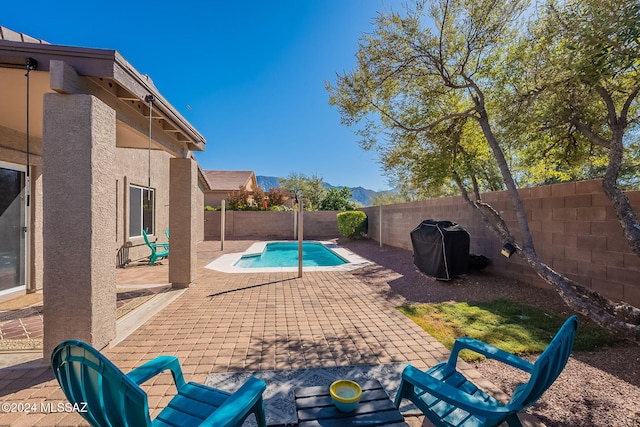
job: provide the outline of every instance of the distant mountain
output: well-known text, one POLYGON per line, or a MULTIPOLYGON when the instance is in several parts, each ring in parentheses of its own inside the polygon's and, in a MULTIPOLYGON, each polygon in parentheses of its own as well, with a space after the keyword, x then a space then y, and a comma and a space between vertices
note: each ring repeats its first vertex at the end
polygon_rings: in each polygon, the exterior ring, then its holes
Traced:
MULTIPOLYGON (((364 206, 370 206, 373 198, 380 193, 372 190, 370 190, 359 186, 357 187, 348 187, 352 194, 352 198, 350 200, 358 202, 364 206)), ((342 186, 334 186, 329 184, 325 182, 325 187, 330 188, 342 188, 342 186)))
MULTIPOLYGON (((380 193, 378 192, 360 187, 348 187, 352 194, 351 201, 357 202, 365 206, 371 206, 371 200, 380 193)), ((262 176, 256 176, 258 185, 259 185, 266 191, 273 187, 279 187, 278 177, 262 176)), ((324 185, 328 188, 342 188, 342 186, 335 186, 325 182, 324 185)))
POLYGON ((260 187, 262 187, 265 192, 269 191, 270 188, 275 187, 279 187, 279 178, 275 177, 265 176, 256 176, 257 182, 260 187))

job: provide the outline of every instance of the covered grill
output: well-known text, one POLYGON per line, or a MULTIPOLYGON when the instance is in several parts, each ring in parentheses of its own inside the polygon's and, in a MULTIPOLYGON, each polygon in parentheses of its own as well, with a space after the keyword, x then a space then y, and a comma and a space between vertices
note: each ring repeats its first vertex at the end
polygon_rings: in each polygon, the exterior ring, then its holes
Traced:
POLYGON ((457 224, 450 221, 437 221, 429 219, 423 221, 410 233, 414 254, 414 264, 423 272, 440 280, 452 280, 455 276, 468 273, 470 238, 468 232, 457 224))

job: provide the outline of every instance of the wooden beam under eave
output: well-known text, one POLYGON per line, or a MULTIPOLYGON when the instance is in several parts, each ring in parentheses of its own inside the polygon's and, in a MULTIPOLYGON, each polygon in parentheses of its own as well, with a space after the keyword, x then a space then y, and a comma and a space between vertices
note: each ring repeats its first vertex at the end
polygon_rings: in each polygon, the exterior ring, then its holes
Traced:
POLYGON ((118 99, 120 99, 124 101, 136 101, 140 100, 136 96, 120 86, 121 85, 117 85, 116 91, 116 95, 118 99))
POLYGON ((195 142, 191 142, 187 144, 189 150, 192 151, 196 152, 197 151, 204 151, 204 144, 203 144, 199 142, 197 143, 195 142))
POLYGON ((138 99, 133 99, 131 100, 123 101, 126 105, 130 107, 135 111, 142 116, 145 116, 148 109, 148 107, 145 103, 138 99))
MULTIPOLYGON (((153 140, 161 146, 165 151, 169 152, 178 157, 184 157, 187 152, 183 142, 177 140, 173 133, 163 131, 157 121, 153 121, 152 126, 152 134, 153 140)), ((134 130, 144 135, 148 135, 149 131, 149 119, 137 114, 137 112, 129 108, 122 108, 129 103, 121 102, 116 109, 116 118, 126 124, 134 130)))
POLYGON ((101 87, 112 95, 123 101, 127 102, 139 102, 141 100, 114 80, 106 79, 101 77, 97 77, 92 79, 93 82, 101 87))
MULTIPOLYGON (((99 98, 116 111, 116 119, 127 125, 134 130, 144 135, 148 135, 149 129, 149 119, 145 117, 144 113, 148 106, 143 102, 139 100, 123 100, 117 97, 114 91, 106 91, 103 82, 96 81, 92 78, 89 78, 88 83, 89 89, 89 93, 99 98)), ((154 121, 152 130, 153 138, 165 151, 169 152, 178 157, 184 157, 190 148, 184 146, 184 143, 178 141, 173 133, 168 132, 164 132, 158 121, 154 121)))
POLYGON ((202 136, 164 99, 154 86, 147 81, 132 67, 122 59, 116 61, 114 68, 114 80, 135 95, 142 99, 151 94, 155 96, 154 109, 156 105, 167 121, 172 123, 184 133, 190 136, 190 141, 195 141, 193 147, 184 146, 186 150, 194 149, 197 151, 203 151, 206 142, 202 136))
MULTIPOLYGON (((148 119, 150 118, 151 108, 150 108, 148 103, 146 102, 140 102, 139 104, 142 106, 141 109, 145 118, 148 119)), ((161 115, 157 108, 156 109, 154 105, 153 112, 153 119, 164 119, 164 116, 161 115)))
POLYGON ((186 142, 191 143, 194 141, 182 132, 178 132, 180 133, 176 133, 176 139, 180 142, 186 142))
MULTIPOLYGON (((115 110, 117 119, 143 134, 148 134, 149 120, 149 108, 147 104, 139 100, 127 101, 117 97, 117 87, 110 86, 110 82, 116 84, 118 82, 105 81, 100 78, 81 77, 72 66, 63 61, 57 60, 50 60, 50 88, 59 93, 68 95, 79 94, 91 94, 115 110)), ((167 151, 179 157, 185 157, 190 149, 185 142, 191 141, 189 139, 179 140, 174 132, 165 132, 156 121, 153 125, 153 139, 167 151)), ((157 115, 154 108, 154 118, 163 119, 164 117, 157 115)))
POLYGON ((163 130, 166 132, 170 132, 177 133, 182 131, 178 129, 172 125, 166 120, 164 120, 161 122, 163 130))

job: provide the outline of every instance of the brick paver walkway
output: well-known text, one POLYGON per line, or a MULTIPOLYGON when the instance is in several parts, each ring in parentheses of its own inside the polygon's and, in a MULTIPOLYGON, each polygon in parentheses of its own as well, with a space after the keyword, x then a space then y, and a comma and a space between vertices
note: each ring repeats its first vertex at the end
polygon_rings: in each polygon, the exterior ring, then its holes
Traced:
MULTIPOLYGON (((11 350, 42 349, 43 331, 43 308, 41 300, 40 302, 30 306, 18 309, 0 311, 0 350, 11 350)), ((147 287, 138 289, 127 286, 119 286, 116 299, 117 317, 119 318, 134 310, 142 304, 156 295, 169 289, 171 285, 166 285, 147 287)))
POLYGON ((0 340, 42 339, 43 335, 42 326, 42 306, 29 307, 17 310, 13 310, 10 312, 0 313, 0 340))
MULTIPOLYGON (((336 366, 396 362, 408 362, 424 369, 447 357, 446 349, 357 278, 348 272, 329 272, 305 273, 303 278, 297 278, 297 273, 227 274, 205 269, 204 265, 219 255, 219 242, 203 242, 199 248, 199 269, 196 282, 183 295, 113 348, 104 350, 104 354, 125 372, 161 354, 179 356, 187 380, 204 382, 208 373, 233 371, 336 366)), ((35 413, 0 413, 0 426, 79 425, 83 421, 77 414, 43 413, 40 408, 49 401, 54 405, 66 401, 48 368, 28 365, 0 369, 0 403, 35 404, 35 413)), ((152 416, 169 401, 174 391, 170 374, 164 374, 142 386, 148 393, 152 416)), ((226 242, 225 252, 237 252, 249 246, 250 241, 226 242)), ((143 268, 136 268, 118 274, 130 274, 143 281, 143 268)), ((149 270, 152 276, 166 274, 166 265, 149 270)), ((476 371, 468 369, 470 377, 479 377, 476 371)), ((158 283, 159 278, 153 277, 152 283, 158 283)))

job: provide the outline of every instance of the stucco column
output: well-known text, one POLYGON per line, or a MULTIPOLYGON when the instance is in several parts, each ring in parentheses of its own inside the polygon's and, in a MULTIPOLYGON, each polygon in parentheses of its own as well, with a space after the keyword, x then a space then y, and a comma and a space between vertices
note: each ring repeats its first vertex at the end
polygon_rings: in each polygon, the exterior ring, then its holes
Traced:
POLYGON ((196 224, 198 218, 197 209, 203 209, 202 205, 198 203, 197 167, 195 161, 189 158, 170 158, 169 224, 170 232, 169 279, 173 287, 180 288, 188 287, 191 282, 195 279, 197 263, 197 228, 203 224, 196 224))
POLYGON ((64 95, 51 93, 44 95, 43 130, 43 247, 44 269, 43 273, 44 315, 44 353, 45 359, 60 341, 73 338, 87 342, 99 349, 105 347, 115 336, 116 312, 115 259, 114 243, 116 238, 115 186, 114 171, 116 136, 116 112, 98 99, 90 95, 64 95))

